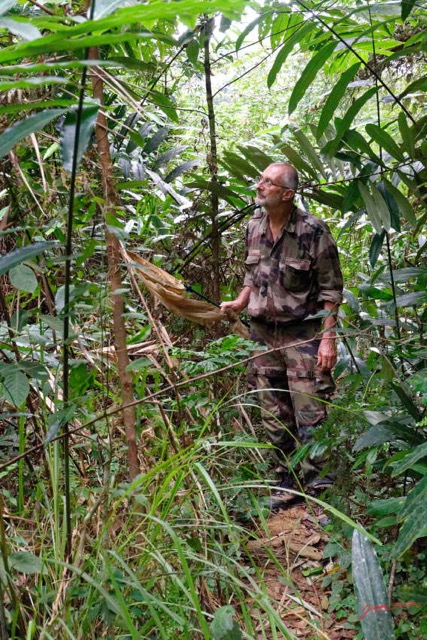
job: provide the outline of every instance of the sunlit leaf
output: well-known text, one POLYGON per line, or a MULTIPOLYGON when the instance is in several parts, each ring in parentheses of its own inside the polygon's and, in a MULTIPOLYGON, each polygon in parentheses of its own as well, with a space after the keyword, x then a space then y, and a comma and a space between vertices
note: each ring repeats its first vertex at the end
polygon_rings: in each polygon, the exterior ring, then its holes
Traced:
POLYGON ((31 41, 42 37, 41 32, 36 27, 29 23, 20 20, 16 20, 8 18, 0 18, 0 29, 2 28, 6 29, 15 35, 20 37, 27 41, 31 41))
POLYGON ((296 169, 301 172, 305 173, 311 176, 314 180, 318 181, 318 176, 316 172, 312 166, 302 158, 300 154, 295 150, 295 147, 287 144, 283 144, 279 146, 281 150, 296 169))
POLYGON ((92 0, 95 2, 95 6, 93 18, 94 20, 98 20, 107 16, 112 13, 117 9, 126 6, 132 6, 136 4, 138 0, 92 0))
POLYGON ((67 111, 64 109, 50 109, 32 115, 25 119, 20 121, 3 131, 0 137, 0 158, 5 156, 14 146, 18 142, 33 133, 40 130, 50 122, 67 111))
POLYGON ((0 0, 0 15, 3 15, 8 12, 11 8, 15 6, 17 2, 17 0, 0 0))
POLYGON ((326 45, 312 57, 310 61, 307 65, 298 79, 289 100, 288 107, 289 114, 291 114, 296 108, 310 86, 316 77, 319 71, 330 57, 335 49, 337 44, 335 40, 326 45))
POLYGON ((355 63, 341 75, 340 79, 334 86, 326 101, 326 102, 322 109, 317 127, 316 133, 317 139, 323 134, 332 118, 335 111, 341 99, 344 95, 348 86, 348 85, 355 76, 360 67, 360 63, 355 63))
POLYGON ((319 153, 313 146, 308 138, 301 129, 293 131, 293 135, 297 140, 302 150, 312 166, 322 176, 327 180, 327 176, 323 165, 319 158, 319 153))
POLYGON ((386 202, 375 184, 371 185, 371 191, 377 212, 380 218, 382 225, 387 232, 390 230, 391 222, 391 214, 386 202))
POLYGON ((415 292, 414 291, 409 293, 398 296, 396 300, 397 307, 402 307, 415 306, 421 302, 421 300, 427 300, 427 292, 423 291, 422 293, 421 291, 415 292))
POLYGON ((149 96, 150 100, 160 108, 171 120, 175 122, 179 122, 179 117, 176 110, 176 106, 170 98, 164 94, 160 92, 155 91, 151 91, 149 96))
POLYGON ((62 84, 66 84, 67 80, 66 78, 59 76, 43 76, 39 77, 32 77, 12 79, 4 81, 0 81, 0 91, 8 91, 14 89, 25 89, 40 86, 57 85, 62 84))
POLYGON ((315 28, 314 21, 307 21, 305 24, 301 22, 303 26, 300 28, 296 28, 295 30, 289 38, 287 38, 286 42, 277 55, 267 78, 267 85, 269 88, 273 85, 278 74, 284 63, 296 44, 308 33, 315 28))
POLYGON ((357 598, 359 618, 365 640, 394 640, 393 620, 389 605, 384 579, 379 562, 372 544, 366 536, 355 530, 353 534, 352 545, 352 570, 357 598))
POLYGON ((375 201, 366 185, 359 181, 358 186, 359 191, 365 205, 365 208, 369 218, 371 221, 377 234, 380 234, 382 230, 381 219, 377 210, 375 201))
POLYGON ((324 153, 330 155, 335 155, 336 152, 340 147, 342 143, 342 139, 345 133, 350 127, 355 117, 366 103, 377 91, 377 87, 372 87, 364 93, 364 94, 354 101, 342 119, 336 119, 337 123, 336 130, 336 135, 335 139, 328 142, 321 151, 324 153))

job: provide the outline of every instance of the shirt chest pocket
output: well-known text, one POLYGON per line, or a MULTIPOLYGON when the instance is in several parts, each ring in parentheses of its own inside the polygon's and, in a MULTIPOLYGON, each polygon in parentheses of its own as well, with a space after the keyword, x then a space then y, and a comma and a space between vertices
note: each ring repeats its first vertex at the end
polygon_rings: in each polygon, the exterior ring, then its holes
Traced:
POLYGON ((259 279, 259 275, 261 260, 261 255, 259 250, 249 252, 245 260, 246 269, 251 275, 251 277, 254 284, 258 284, 259 279))
POLYGON ((281 263, 280 267, 282 283, 285 289, 291 292, 300 292, 309 289, 310 287, 312 275, 310 260, 305 259, 285 258, 281 263))

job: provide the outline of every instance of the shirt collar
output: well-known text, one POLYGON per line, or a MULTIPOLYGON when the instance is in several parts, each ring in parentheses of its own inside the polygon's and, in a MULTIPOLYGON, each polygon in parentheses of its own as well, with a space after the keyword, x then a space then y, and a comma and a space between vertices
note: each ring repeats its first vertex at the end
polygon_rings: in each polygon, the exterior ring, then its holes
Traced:
MULTIPOLYGON (((289 217, 286 223, 282 228, 280 236, 281 236, 285 230, 289 233, 294 233, 296 228, 297 214, 297 208, 295 204, 292 209, 289 217)), ((269 232, 268 217, 267 213, 264 210, 264 214, 260 226, 261 235, 268 235, 269 232)))

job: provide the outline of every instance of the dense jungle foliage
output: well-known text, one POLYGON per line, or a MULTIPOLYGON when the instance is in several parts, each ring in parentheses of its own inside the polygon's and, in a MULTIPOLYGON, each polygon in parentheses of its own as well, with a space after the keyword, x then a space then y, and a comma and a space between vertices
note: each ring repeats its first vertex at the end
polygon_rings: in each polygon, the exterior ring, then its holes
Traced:
MULTIPOLYGON (((232 333, 226 323, 201 327, 167 311, 140 283, 135 263, 126 259, 127 250, 147 259, 215 303, 234 297, 242 283, 244 226, 252 210, 256 177, 273 160, 289 160, 301 174, 300 204, 327 221, 338 243, 346 283, 345 300, 340 311, 337 394, 311 448, 325 451, 339 479, 321 502, 331 519, 325 559, 333 569, 316 577, 330 597, 320 618, 298 601, 311 638, 330 638, 325 619, 343 620, 352 638, 412 639, 427 637, 427 413, 427 279, 426 4, 421 0, 264 1, 222 0, 74 0, 0 0, 0 639, 246 639, 295 638, 284 606, 269 597, 262 569, 253 561, 248 545, 255 521, 267 525, 262 500, 271 485, 268 447, 260 430, 255 395, 246 389, 245 365, 254 350, 251 341, 232 333)), ((276 564, 281 583, 293 585, 288 567, 276 564)), ((311 452, 301 448, 294 462, 311 452)))

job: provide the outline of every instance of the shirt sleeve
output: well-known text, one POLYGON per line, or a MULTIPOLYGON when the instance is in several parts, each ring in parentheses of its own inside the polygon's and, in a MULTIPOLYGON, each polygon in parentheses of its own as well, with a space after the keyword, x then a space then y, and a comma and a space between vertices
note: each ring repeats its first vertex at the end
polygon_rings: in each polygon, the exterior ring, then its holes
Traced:
POLYGON ((343 278, 336 244, 326 224, 321 233, 319 233, 314 244, 313 268, 316 275, 318 296, 318 301, 323 302, 331 302, 338 305, 342 303, 343 297, 343 278))
POLYGON ((248 286, 253 288, 253 284, 252 271, 249 267, 247 261, 249 251, 248 247, 249 243, 249 227, 246 228, 245 241, 245 274, 243 284, 244 287, 248 286))

